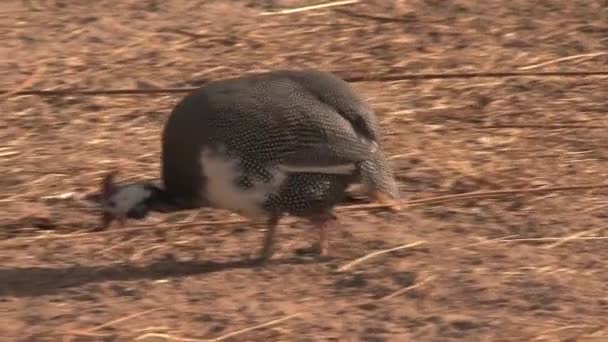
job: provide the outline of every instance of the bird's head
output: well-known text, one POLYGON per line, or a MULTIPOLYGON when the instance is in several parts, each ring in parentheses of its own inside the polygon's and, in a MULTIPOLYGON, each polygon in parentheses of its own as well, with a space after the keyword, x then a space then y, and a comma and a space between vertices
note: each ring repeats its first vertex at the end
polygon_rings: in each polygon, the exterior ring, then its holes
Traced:
POLYGON ((115 183, 117 172, 113 171, 108 174, 103 178, 101 186, 101 211, 102 215, 101 220, 101 230, 109 227, 113 221, 118 220, 123 226, 127 219, 141 219, 145 218, 162 196, 163 191, 157 187, 149 183, 138 182, 121 185, 115 183))

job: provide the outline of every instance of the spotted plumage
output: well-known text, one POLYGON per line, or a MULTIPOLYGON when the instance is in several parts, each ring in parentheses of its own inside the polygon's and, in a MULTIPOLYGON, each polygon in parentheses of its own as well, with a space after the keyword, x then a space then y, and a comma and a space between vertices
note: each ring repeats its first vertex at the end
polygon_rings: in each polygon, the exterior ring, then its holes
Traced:
MULTIPOLYGON (((139 201, 152 210, 162 207, 164 211, 186 209, 204 206, 226 209, 250 218, 270 222, 263 252, 265 259, 272 253, 272 238, 276 224, 282 215, 288 214, 308 218, 318 226, 325 227, 333 217, 333 209, 342 199, 348 186, 357 182, 362 183, 369 194, 376 197, 399 198, 398 188, 383 153, 377 119, 369 105, 355 93, 347 83, 330 73, 312 70, 297 71, 279 70, 212 82, 188 95, 176 105, 164 127, 162 139, 162 168, 163 188, 149 193, 152 198, 139 201)), ((136 207, 134 203, 116 195, 115 199, 124 202, 119 208, 136 207)), ((326 254, 327 242, 321 241, 321 253, 326 254)), ((321 240, 326 234, 322 227, 321 240)))

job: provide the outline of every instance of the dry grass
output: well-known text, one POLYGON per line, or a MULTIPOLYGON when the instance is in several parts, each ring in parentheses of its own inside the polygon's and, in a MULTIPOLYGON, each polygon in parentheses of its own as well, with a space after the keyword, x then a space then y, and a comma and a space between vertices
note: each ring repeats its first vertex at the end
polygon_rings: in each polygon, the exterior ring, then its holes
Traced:
POLYGON ((500 340, 506 337, 521 341, 606 340, 606 214, 606 86, 608 71, 606 11, 602 1, 570 2, 553 0, 539 4, 523 1, 409 1, 321 2, 281 0, 269 6, 262 2, 171 1, 70 3, 63 6, 57 1, 6 1, 0 10, 0 30, 5 42, 0 51, 9 61, 0 71, 0 99, 4 115, 0 122, 1 209, 0 218, 0 301, 0 335, 15 340, 219 340, 500 340), (211 79, 283 67, 311 67, 335 71, 349 80, 376 108, 386 132, 385 141, 405 196, 401 213, 385 213, 381 205, 356 202, 340 207, 341 228, 332 234, 333 260, 319 261, 299 252, 317 236, 296 218, 281 222, 277 260, 262 268, 241 261, 257 251, 263 234, 238 216, 212 209, 152 217, 144 223, 100 233, 89 232, 98 223, 94 205, 86 199, 109 169, 120 169, 123 180, 158 178, 159 136, 164 120, 182 93, 211 79), (392 247, 404 241, 425 241, 414 248, 392 247), (298 12, 261 16, 261 14, 299 8, 298 12), (340 4, 334 7, 314 8, 319 4, 340 4))

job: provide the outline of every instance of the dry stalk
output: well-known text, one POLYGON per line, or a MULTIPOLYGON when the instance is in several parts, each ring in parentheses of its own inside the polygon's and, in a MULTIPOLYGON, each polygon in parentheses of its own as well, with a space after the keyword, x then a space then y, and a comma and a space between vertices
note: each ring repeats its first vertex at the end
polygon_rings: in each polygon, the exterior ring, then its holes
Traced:
POLYGON ((162 310, 162 308, 154 308, 122 317, 102 324, 88 329, 82 330, 72 330, 64 332, 65 334, 70 335, 80 336, 97 337, 108 337, 95 332, 106 327, 115 325, 119 323, 139 317, 149 313, 157 311, 162 310))
POLYGON ((562 191, 569 191, 595 189, 607 188, 608 184, 597 184, 593 185, 588 185, 560 186, 551 187, 533 188, 511 189, 484 191, 478 191, 458 194, 439 196, 408 201, 404 206, 408 207, 445 202, 454 200, 465 199, 470 199, 492 197, 498 197, 506 195, 533 193, 538 193, 562 191))
POLYGON ((604 129, 608 128, 608 126, 604 125, 592 125, 570 124, 502 124, 498 125, 491 125, 479 127, 476 127, 480 129, 485 129, 490 128, 490 129, 513 128, 527 128, 550 129, 604 129))
POLYGON ((603 210, 607 208, 608 208, 608 204, 603 204, 601 205, 600 205, 588 208, 581 211, 581 213, 587 213, 599 210, 603 210))
MULTIPOLYGON (((480 191, 449 195, 437 196, 407 201, 401 207, 414 207, 442 203, 456 200, 499 197, 507 195, 564 191, 586 190, 604 188, 608 187, 608 184, 561 186, 553 187, 531 188, 498 190, 488 191, 480 191)), ((2 247, 19 246, 25 243, 31 243, 44 240, 53 239, 69 239, 86 237, 101 236, 155 229, 169 229, 170 227, 163 225, 141 225, 141 226, 96 232, 90 232, 56 235, 52 234, 34 237, 22 238, 15 238, 1 244, 2 247)), ((183 224, 175 224, 174 227, 185 228, 204 226, 214 226, 236 224, 249 222, 249 220, 243 219, 231 219, 233 220, 211 221, 201 221, 183 224)), ((368 204, 354 205, 338 207, 336 211, 361 211, 368 210, 387 209, 393 207, 392 203, 387 204, 383 203, 372 203, 368 204)))
POLYGON ((327 8, 357 3, 360 1, 358 0, 341 0, 343 1, 338 1, 320 4, 288 9, 276 11, 263 12, 259 15, 271 15, 288 14, 301 12, 327 8))
MULTIPOLYGON (((113 334, 105 333, 96 333, 83 331, 75 330, 67 330, 62 332, 63 335, 67 337, 68 336, 77 336, 94 338, 103 339, 111 338, 113 334)), ((71 341, 73 339, 71 338, 67 338, 63 340, 71 341)))
POLYGON ((211 341, 221 341, 244 333, 274 325, 294 318, 302 315, 302 313, 294 313, 296 314, 289 315, 282 318, 273 320, 262 324, 257 325, 247 328, 232 332, 210 340, 211 341))
MULTIPOLYGON (((32 237, 16 238, 10 240, 0 245, 0 246, 5 247, 11 246, 15 247, 39 241, 55 240, 60 239, 72 239, 113 235, 117 233, 129 233, 147 230, 169 229, 174 228, 164 225, 138 225, 140 226, 125 228, 108 230, 104 231, 84 232, 78 232, 70 234, 51 234, 32 237)), ((235 219, 233 220, 211 221, 202 221, 184 224, 173 225, 180 228, 189 228, 203 225, 214 226, 228 225, 238 223, 244 223, 249 221, 242 219, 235 219)))
POLYGON ((519 66, 518 70, 528 70, 537 68, 549 65, 555 64, 566 61, 574 60, 583 58, 588 59, 608 54, 608 52, 599 52, 595 53, 591 53, 569 56, 548 61, 536 64, 520 67, 519 66))
POLYGON ((140 238, 135 238, 123 241, 119 243, 112 245, 97 252, 97 254, 101 254, 106 253, 109 251, 116 249, 128 244, 133 243, 133 242, 138 240, 140 238))
POLYGON ((468 248, 478 246, 495 242, 502 240, 504 240, 516 237, 520 235, 514 234, 512 235, 504 236, 499 238, 489 239, 485 239, 481 241, 473 243, 466 245, 463 247, 453 247, 451 248, 452 250, 457 249, 468 248))
POLYGON ((379 299, 380 300, 386 300, 390 299, 407 292, 420 287, 433 280, 437 277, 435 276, 430 276, 417 283, 407 287, 401 289, 379 299))
POLYGON ((284 317, 260 324, 239 330, 214 338, 210 339, 198 339, 179 337, 168 334, 154 333, 147 333, 138 337, 134 340, 142 340, 148 338, 154 337, 161 338, 165 338, 170 341, 191 342, 211 342, 222 341, 232 337, 246 333, 254 330, 258 330, 264 328, 292 319, 301 315, 301 313, 296 313, 284 317))
MULTIPOLYGON (((517 238, 513 239, 495 240, 487 241, 490 242, 500 243, 519 242, 539 242, 556 241, 560 241, 564 240, 564 237, 543 237, 541 238, 517 238)), ((570 239, 569 241, 575 241, 598 240, 608 240, 608 236, 590 236, 586 237, 579 237, 570 239)))
POLYGON ((413 21, 405 17, 400 18, 398 17, 393 17, 369 14, 354 12, 348 10, 342 9, 335 9, 334 11, 354 18, 371 20, 376 21, 383 23, 405 23, 413 21))
POLYGON ((150 326, 152 327, 141 328, 134 330, 138 332, 153 331, 160 331, 167 330, 170 328, 167 326, 150 326))
POLYGON ((142 335, 135 338, 135 340, 142 340, 150 338, 162 338, 168 341, 175 342, 207 342, 212 340, 204 339, 195 339, 191 338, 179 337, 174 335, 163 333, 147 333, 142 335))
POLYGON ((138 250, 138 251, 129 257, 129 261, 137 261, 142 258, 144 254, 153 250, 154 250, 164 247, 160 245, 156 245, 150 247, 138 250))
POLYGON ((0 91, 0 99, 7 98, 13 95, 19 94, 21 92, 25 91, 25 89, 29 88, 36 83, 40 76, 46 72, 46 65, 41 61, 36 64, 36 68, 32 74, 25 80, 19 85, 12 90, 0 91))
MULTIPOLYGON (((608 71, 596 70, 598 71, 578 71, 544 72, 483 72, 461 73, 407 73, 376 74, 352 76, 341 76, 348 82, 354 83, 365 82, 392 82, 410 80, 430 80, 453 79, 490 78, 508 78, 517 77, 526 78, 533 77, 537 78, 554 77, 604 77, 608 76, 608 71)), ((189 93, 200 87, 162 87, 154 89, 125 88, 121 89, 110 89, 106 88, 98 89, 66 89, 46 90, 42 89, 34 90, 23 90, 15 92, 5 89, 0 89, 0 95, 5 96, 9 95, 14 96, 35 95, 42 96, 73 96, 77 95, 84 96, 140 95, 164 94, 179 93, 189 93)))
POLYGON ((551 338, 551 334, 553 334, 568 330, 577 329, 587 329, 594 328, 594 330, 597 330, 597 328, 601 328, 601 326, 585 324, 577 324, 575 325, 569 325, 557 328, 554 328, 543 331, 541 334, 534 339, 535 341, 547 339, 552 340, 551 338))
POLYGON ((593 229, 580 232, 564 237, 558 241, 544 247, 546 249, 551 249, 557 247, 570 241, 576 240, 580 238, 580 237, 592 235, 596 234, 599 230, 602 230, 599 228, 595 228, 597 229, 593 229))
POLYGON ((162 310, 162 308, 155 308, 136 313, 116 319, 105 323, 86 330, 85 331, 85 332, 90 333, 101 329, 105 327, 111 326, 125 321, 139 317, 150 313, 162 310))
POLYGON ((426 241, 417 241, 412 243, 395 247, 388 249, 384 250, 380 250, 366 255, 360 258, 354 260, 344 265, 337 270, 338 272, 342 272, 350 269, 354 266, 365 261, 375 257, 381 255, 395 251, 414 247, 426 243, 426 241))

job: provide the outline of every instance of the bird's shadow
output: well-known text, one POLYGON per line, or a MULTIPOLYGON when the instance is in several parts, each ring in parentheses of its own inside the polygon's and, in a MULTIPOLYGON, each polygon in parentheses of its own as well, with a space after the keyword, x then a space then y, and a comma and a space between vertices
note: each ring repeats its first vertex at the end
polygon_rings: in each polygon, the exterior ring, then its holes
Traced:
POLYGON ((126 281, 160 279, 193 275, 207 274, 227 270, 266 267, 279 264, 305 264, 319 261, 297 258, 286 258, 284 259, 276 259, 263 263, 256 259, 245 259, 221 262, 205 261, 183 261, 167 260, 157 261, 147 265, 139 266, 128 264, 116 264, 105 266, 82 266, 78 265, 63 267, 26 267, 0 268, 0 297, 12 296, 17 297, 34 297, 57 293, 65 289, 93 283, 101 283, 109 281, 126 281))

